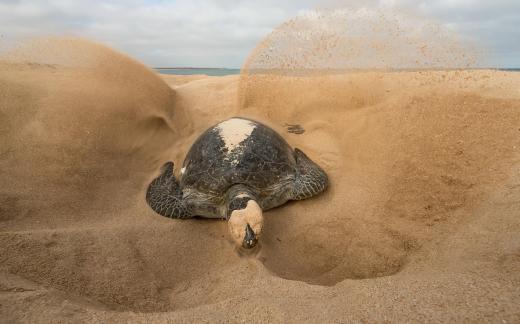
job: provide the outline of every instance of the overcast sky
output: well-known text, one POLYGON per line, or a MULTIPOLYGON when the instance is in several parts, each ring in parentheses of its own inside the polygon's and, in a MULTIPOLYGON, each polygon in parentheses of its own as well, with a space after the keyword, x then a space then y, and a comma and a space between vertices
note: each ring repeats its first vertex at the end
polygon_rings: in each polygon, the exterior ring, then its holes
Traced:
POLYGON ((81 36, 100 41, 124 52, 153 67, 164 66, 225 67, 238 68, 258 42, 280 24, 303 11, 326 5, 361 7, 365 6, 373 8, 382 6, 401 7, 432 17, 449 27, 456 30, 466 38, 472 39, 488 50, 489 65, 497 67, 520 67, 520 0, 441 0, 437 1, 389 0, 349 0, 343 1, 293 0, 163 0, 77 0, 0 0, 1 40, 6 43, 44 35, 81 36))

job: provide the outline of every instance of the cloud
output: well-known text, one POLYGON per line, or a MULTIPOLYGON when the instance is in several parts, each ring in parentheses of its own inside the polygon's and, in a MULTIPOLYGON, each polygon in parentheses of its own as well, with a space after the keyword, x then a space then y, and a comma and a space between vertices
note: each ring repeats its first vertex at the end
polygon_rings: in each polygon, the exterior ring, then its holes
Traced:
POLYGON ((520 67, 520 21, 520 0, 496 0, 492 1, 476 0, 452 0, 426 1, 396 0, 407 7, 415 6, 419 12, 437 19, 457 32, 463 37, 481 46, 487 53, 489 66, 520 67))
MULTIPOLYGON (((293 1, 273 0, 259 1, 237 0, 176 0, 172 1, 144 0, 69 1, 65 0, 0 0, 1 40, 7 43, 37 36, 54 35, 80 36, 98 40, 124 52, 152 66, 212 66, 239 67, 258 42, 280 24, 306 9, 324 5, 344 5, 343 1, 328 2, 313 0, 293 1)), ((520 66, 520 32, 517 27, 520 23, 520 1, 457 0, 425 1, 399 0, 370 0, 366 1, 347 1, 350 6, 359 6, 403 8, 434 17, 451 28, 460 32, 464 37, 475 40, 490 48, 489 53, 493 65, 520 66)))

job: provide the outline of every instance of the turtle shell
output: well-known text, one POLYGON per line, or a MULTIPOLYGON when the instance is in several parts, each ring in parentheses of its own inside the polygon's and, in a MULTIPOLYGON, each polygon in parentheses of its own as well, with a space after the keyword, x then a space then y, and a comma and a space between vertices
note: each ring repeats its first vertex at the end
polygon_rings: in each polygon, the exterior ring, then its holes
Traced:
POLYGON ((243 184, 260 194, 265 189, 276 185, 287 178, 294 177, 295 171, 295 160, 292 148, 280 135, 270 128, 258 122, 242 118, 231 118, 208 129, 197 139, 190 149, 185 159, 181 173, 180 184, 182 189, 195 190, 215 196, 223 196, 232 185, 243 184))

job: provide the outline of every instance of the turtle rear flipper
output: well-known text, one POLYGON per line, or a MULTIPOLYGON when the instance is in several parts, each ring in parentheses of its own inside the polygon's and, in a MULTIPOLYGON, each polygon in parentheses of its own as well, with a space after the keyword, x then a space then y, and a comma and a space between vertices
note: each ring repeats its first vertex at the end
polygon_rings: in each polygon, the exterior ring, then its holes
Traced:
POLYGON ((154 211, 163 216, 171 218, 188 218, 193 217, 190 207, 182 200, 182 192, 176 179, 173 172, 174 167, 174 163, 170 161, 162 166, 160 175, 152 181, 148 188, 146 196, 146 200, 149 205, 154 211))
POLYGON ((296 160, 296 173, 292 195, 292 200, 301 200, 309 198, 318 194, 325 190, 328 185, 328 178, 325 172, 315 163, 311 160, 299 149, 295 148, 294 152, 294 156, 296 160))

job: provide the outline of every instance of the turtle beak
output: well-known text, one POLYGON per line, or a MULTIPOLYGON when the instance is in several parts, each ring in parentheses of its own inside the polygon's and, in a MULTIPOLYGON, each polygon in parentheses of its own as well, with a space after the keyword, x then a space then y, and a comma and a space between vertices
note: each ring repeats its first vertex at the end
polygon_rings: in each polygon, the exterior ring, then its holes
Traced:
POLYGON ((248 222, 245 229, 245 236, 242 245, 245 249, 250 249, 256 246, 257 242, 258 242, 257 239, 256 235, 248 222))

